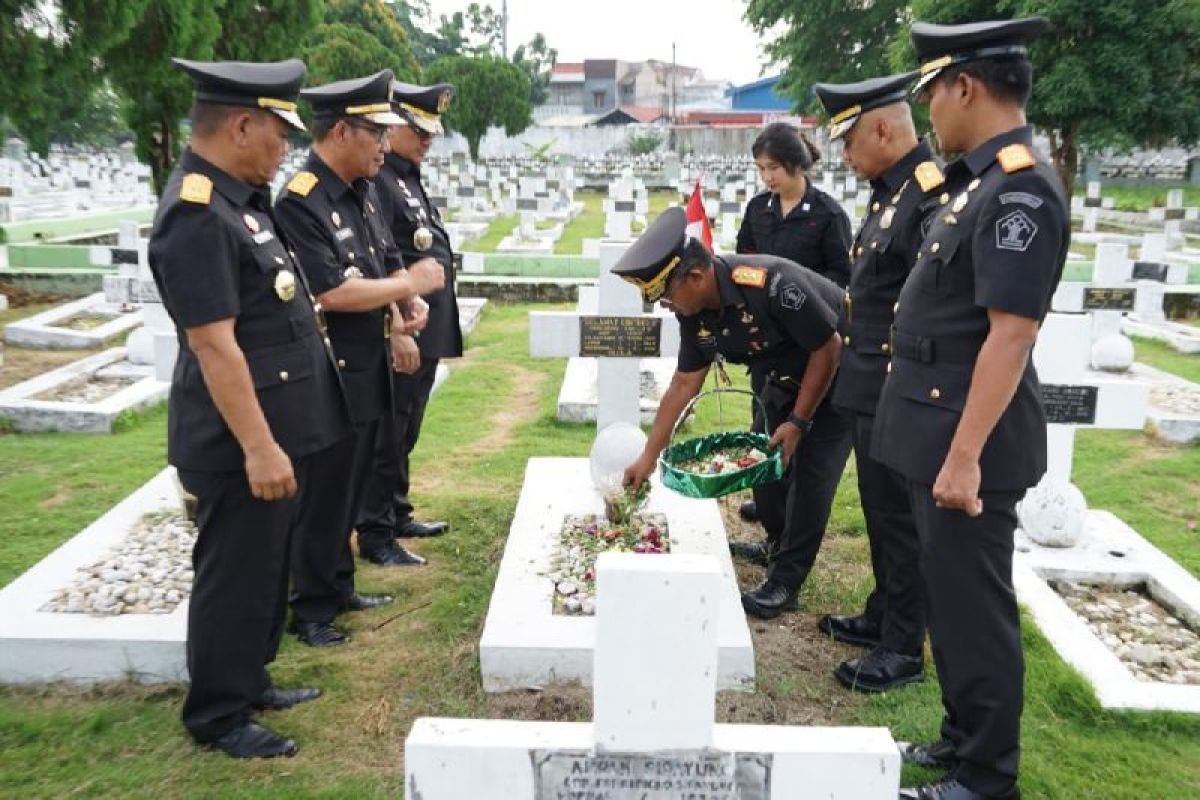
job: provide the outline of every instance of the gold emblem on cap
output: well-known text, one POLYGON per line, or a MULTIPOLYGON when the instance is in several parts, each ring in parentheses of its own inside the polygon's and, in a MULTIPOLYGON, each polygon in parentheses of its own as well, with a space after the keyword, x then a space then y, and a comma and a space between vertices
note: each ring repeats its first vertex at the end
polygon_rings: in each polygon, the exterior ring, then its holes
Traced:
POLYGON ((331 219, 334 225, 340 227, 341 223, 341 218, 339 213, 335 209, 331 214, 331 219))
POLYGON ((292 301, 295 296, 295 288, 296 282, 294 274, 290 271, 286 270, 280 270, 276 275, 274 281, 274 290, 281 301, 288 302, 292 301))
POLYGON ((956 197, 951 207, 952 211, 956 213, 961 212, 967 204, 969 200, 969 195, 967 192, 963 192, 956 197))
POLYGON ((432 232, 427 227, 421 226, 414 231, 413 239, 413 243, 416 248, 421 251, 427 250, 432 246, 434 239, 432 232))
POLYGON ((880 225, 882 229, 886 229, 891 226, 896 210, 894 206, 888 206, 883 212, 881 216, 880 225))
POLYGON ((450 90, 445 90, 438 96, 437 109, 439 114, 445 114, 451 105, 452 93, 450 90))
POLYGON ((261 226, 258 220, 251 213, 245 213, 243 216, 243 221, 248 230, 253 233, 259 232, 261 226))

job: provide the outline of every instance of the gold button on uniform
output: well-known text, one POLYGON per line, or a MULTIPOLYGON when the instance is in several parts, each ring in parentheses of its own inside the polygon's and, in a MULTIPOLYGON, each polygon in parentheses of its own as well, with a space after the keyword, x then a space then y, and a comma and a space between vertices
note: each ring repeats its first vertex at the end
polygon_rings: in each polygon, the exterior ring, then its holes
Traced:
POLYGON ((940 204, 945 204, 949 202, 950 196, 948 193, 943 193, 939 198, 940 204))
POLYGON ((892 371, 892 362, 889 361, 886 366, 886 372, 889 373, 892 371))
POLYGON ((844 336, 843 341, 844 345, 849 346, 851 342, 851 337, 847 335, 848 336, 844 336))
POLYGON ((931 252, 936 253, 940 250, 940 242, 934 242, 930 248, 931 252))
POLYGON ((346 364, 345 360, 343 359, 338 359, 337 364, 338 368, 345 368, 346 364))
POLYGON ((881 349, 883 353, 890 353, 890 344, 886 342, 881 344, 881 349))
POLYGON ((281 381, 288 381, 289 377, 289 373, 286 371, 279 371, 279 377, 281 381))
POLYGON ((874 212, 878 211, 880 207, 880 203, 877 201, 872 204, 871 209, 874 212))
POLYGON ((936 400, 940 398, 940 391, 936 386, 930 390, 929 394, 930 398, 936 400))

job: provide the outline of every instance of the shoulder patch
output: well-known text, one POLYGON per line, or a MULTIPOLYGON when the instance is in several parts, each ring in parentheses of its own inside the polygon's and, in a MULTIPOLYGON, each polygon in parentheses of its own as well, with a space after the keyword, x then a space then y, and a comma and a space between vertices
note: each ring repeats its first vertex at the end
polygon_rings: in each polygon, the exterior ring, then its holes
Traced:
POLYGON ((763 288, 766 284, 768 272, 767 268, 744 265, 738 265, 733 270, 731 276, 734 283, 744 286, 751 286, 757 288, 763 288))
POLYGON ((210 178, 200 173, 188 173, 183 179, 180 190, 180 199, 188 202, 205 205, 210 203, 213 184, 210 178))
POLYGON ((286 188, 293 193, 301 197, 306 197, 317 184, 320 180, 314 173, 307 171, 301 171, 296 174, 288 183, 286 188))
POLYGON ((1032 151, 1024 144, 1016 143, 1001 148, 997 154, 997 160, 1005 173, 1013 173, 1034 166, 1036 162, 1032 151))
POLYGON ((944 183, 944 176, 935 161, 924 161, 915 168, 914 175, 923 192, 928 192, 944 183))

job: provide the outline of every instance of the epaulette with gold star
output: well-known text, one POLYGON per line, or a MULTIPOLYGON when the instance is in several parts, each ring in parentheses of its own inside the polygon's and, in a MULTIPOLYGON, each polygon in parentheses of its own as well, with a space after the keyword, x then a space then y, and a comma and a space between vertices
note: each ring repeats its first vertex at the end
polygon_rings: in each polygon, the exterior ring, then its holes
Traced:
POLYGON ((1001 148, 997 154, 997 160, 1005 173, 1013 173, 1034 166, 1036 162, 1035 158, 1029 147, 1020 143, 1014 143, 1001 148))
POLYGON ((928 192, 944 183, 944 176, 935 161, 924 161, 917 166, 914 171, 914 175, 923 192, 928 192))
POLYGON ((189 173, 183 178, 180 190, 180 199, 184 201, 204 205, 210 204, 213 182, 209 177, 199 173, 189 173))

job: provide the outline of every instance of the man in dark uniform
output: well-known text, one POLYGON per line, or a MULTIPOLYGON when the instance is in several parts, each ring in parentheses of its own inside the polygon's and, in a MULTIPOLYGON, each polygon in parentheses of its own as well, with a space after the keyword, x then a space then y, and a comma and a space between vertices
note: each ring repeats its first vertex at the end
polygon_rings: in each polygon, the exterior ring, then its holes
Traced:
POLYGON ((917 23, 911 33, 923 75, 915 90, 929 103, 931 121, 944 150, 963 155, 945 168, 946 186, 899 302, 892 337, 893 363, 881 395, 873 437, 874 455, 908 479, 910 502, 919 534, 927 620, 945 710, 939 743, 900 746, 905 760, 950 770, 937 784, 903 791, 903 796, 947 800, 1017 797, 1020 719, 1023 701, 1023 669, 1018 608, 1011 580, 1016 504, 1046 469, 1045 416, 1030 353, 1061 274, 1069 243, 1069 214, 1063 191, 1051 165, 1034 150, 1023 110, 1033 83, 1025 45, 1047 27, 1042 17, 950 26, 917 23))
POLYGON ((738 255, 730 260, 710 253, 700 241, 685 236, 686 218, 681 207, 667 209, 622 256, 612 271, 640 288, 646 302, 660 301, 680 319, 680 346, 677 369, 662 399, 643 453, 624 473, 625 484, 639 486, 654 470, 660 453, 669 443, 672 428, 689 401, 699 393, 712 361, 719 355, 732 362, 748 364, 753 377, 761 384, 771 445, 783 447, 784 464, 788 465, 785 522, 763 586, 742 595, 747 613, 770 617, 795 604, 797 593, 812 566, 822 538, 825 519, 804 527, 793 524, 793 516, 810 510, 825 476, 813 474, 821 462, 811 454, 825 445, 817 436, 823 415, 836 414, 825 397, 836 371, 842 345, 835 328, 844 290, 831 281, 784 258, 762 255, 738 255))
POLYGON ((420 367, 413 374, 395 373, 393 379, 395 402, 392 417, 383 424, 357 525, 360 555, 378 564, 395 565, 424 564, 424 560, 394 543, 393 537, 428 537, 442 534, 449 528, 446 522, 417 522, 409 497, 411 453, 416 444, 440 359, 461 357, 463 345, 454 286, 453 256, 448 235, 437 210, 430 202, 421 181, 420 167, 435 137, 443 131, 439 115, 449 107, 453 91, 449 83, 426 87, 394 82, 391 96, 396 111, 408 124, 389 129, 390 152, 374 181, 383 213, 406 264, 433 257, 444 269, 446 287, 423 298, 428 304, 428 323, 417 340, 420 352, 420 367))
POLYGON ((852 271, 838 328, 843 338, 843 353, 832 401, 850 417, 861 503, 866 521, 875 586, 860 616, 823 616, 817 627, 836 640, 873 648, 866 657, 847 660, 834 669, 836 678, 848 688, 870 692, 887 691, 922 679, 925 632, 918 559, 918 542, 904 478, 871 457, 871 430, 890 355, 890 332, 894 305, 912 265, 944 179, 940 164, 926 143, 918 139, 907 100, 907 88, 918 73, 912 72, 848 84, 815 84, 815 91, 831 120, 830 139, 843 139, 845 160, 873 187, 867 213, 851 249, 852 271))
POLYGON ((348 638, 332 624, 338 611, 371 608, 391 601, 391 597, 355 594, 353 586, 354 565, 349 541, 381 419, 391 413, 391 368, 415 371, 419 358, 410 334, 423 320, 412 309, 411 299, 442 286, 442 268, 431 259, 413 264, 406 272, 379 208, 379 201, 370 180, 378 170, 387 151, 386 126, 404 123, 390 108, 390 69, 374 75, 304 90, 301 94, 313 107, 313 147, 304 169, 290 179, 276 206, 279 222, 295 247, 299 263, 327 317, 332 345, 348 396, 355 435, 333 458, 338 477, 320 486, 323 503, 336 510, 337 523, 301 531, 293 548, 293 623, 301 641, 314 646, 342 645, 348 638))
POLYGON ((188 615, 187 659, 191 682, 181 716, 193 739, 239 758, 290 756, 298 752, 295 743, 254 722, 253 709, 284 709, 319 696, 319 689, 274 689, 266 669, 277 653, 286 607, 288 548, 294 527, 316 513, 317 472, 330 447, 349 434, 349 420, 333 357, 325 344, 308 286, 272 216, 268 185, 286 154, 289 127, 304 130, 294 106, 306 69, 298 59, 269 64, 174 60, 195 82, 191 141, 163 190, 149 245, 149 263, 161 297, 179 332, 179 349, 168 404, 168 457, 185 489, 196 498, 197 540, 193 551, 194 581, 188 615))

